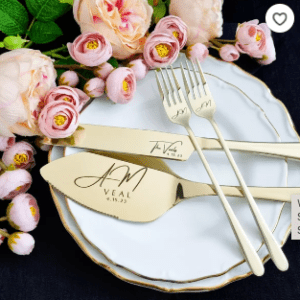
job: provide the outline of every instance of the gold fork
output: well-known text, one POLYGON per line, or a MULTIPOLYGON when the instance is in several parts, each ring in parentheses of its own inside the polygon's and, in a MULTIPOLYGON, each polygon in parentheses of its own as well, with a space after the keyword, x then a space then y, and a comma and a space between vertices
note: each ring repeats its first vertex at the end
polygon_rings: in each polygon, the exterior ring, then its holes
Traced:
POLYGON ((189 125, 189 121, 191 116, 191 112, 186 101, 175 75, 173 68, 172 69, 172 73, 176 88, 175 89, 168 71, 166 67, 166 73, 168 78, 170 89, 167 84, 165 77, 161 69, 155 72, 159 91, 167 115, 172 122, 179 125, 184 126, 187 131, 194 146, 197 151, 208 174, 220 198, 233 230, 243 252, 245 258, 254 274, 261 277, 264 273, 264 267, 258 255, 246 235, 225 196, 212 171, 200 147, 192 130, 189 125), (164 89, 159 78, 158 73, 161 73, 164 89))
POLYGON ((181 65, 181 70, 185 86, 186 92, 188 96, 189 102, 195 114, 208 120, 212 125, 215 131, 233 169, 239 181, 243 191, 247 199, 253 215, 258 227, 259 228, 273 261, 279 270, 284 271, 288 269, 289 265, 286 257, 272 234, 260 212, 258 207, 246 184, 240 171, 225 141, 217 124, 214 119, 214 114, 216 109, 216 105, 209 88, 198 60, 196 60, 198 72, 196 70, 195 65, 191 60, 195 82, 191 73, 187 59, 186 64, 191 86, 192 88, 190 89, 182 63, 181 65))

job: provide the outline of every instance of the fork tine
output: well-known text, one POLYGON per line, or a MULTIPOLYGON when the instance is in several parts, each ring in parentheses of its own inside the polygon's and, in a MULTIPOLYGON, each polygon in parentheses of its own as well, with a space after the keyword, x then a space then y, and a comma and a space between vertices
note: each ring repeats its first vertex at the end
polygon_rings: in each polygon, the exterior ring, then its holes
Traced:
POLYGON ((168 103, 169 106, 171 106, 171 103, 170 105, 169 100, 167 96, 166 96, 161 84, 161 82, 158 75, 158 71, 156 69, 155 71, 156 79, 160 95, 162 99, 162 100, 166 99, 168 103))
POLYGON ((167 84, 162 68, 161 70, 160 68, 161 72, 161 73, 165 89, 166 93, 167 93, 167 97, 169 106, 173 105, 171 103, 171 98, 170 91, 167 84))
POLYGON ((204 74, 200 65, 200 63, 198 59, 197 60, 197 65, 200 75, 201 80, 203 85, 204 90, 206 94, 206 95, 210 94, 210 91, 208 85, 204 76, 204 74))
POLYGON ((173 97, 170 96, 170 99, 171 97, 175 105, 177 104, 176 99, 177 101, 176 97, 177 98, 175 93, 175 89, 173 84, 168 70, 166 66, 165 69, 165 71, 167 75, 170 86, 171 89, 173 93, 173 97))
POLYGON ((175 84, 177 88, 178 91, 180 88, 180 86, 177 79, 175 75, 174 69, 173 68, 171 64, 170 68, 171 67, 172 74, 174 79, 175 84))
POLYGON ((172 66, 170 66, 171 68, 173 79, 175 83, 177 89, 176 93, 174 89, 173 91, 174 95, 174 99, 179 100, 180 103, 182 103, 182 100, 179 94, 179 92, 181 89, 175 74, 174 70, 172 66), (179 99, 178 97, 179 95, 179 99))
POLYGON ((197 85, 199 86, 200 84, 200 82, 199 82, 196 70, 195 65, 193 61, 191 61, 192 67, 194 72, 194 76, 196 80, 197 85))
POLYGON ((192 88, 194 96, 195 97, 196 97, 195 90, 195 84, 190 70, 189 65, 187 60, 185 60, 185 61, 187 68, 187 69, 189 76, 192 88))
POLYGON ((181 63, 180 62, 181 67, 181 71, 184 82, 185 87, 187 95, 188 94, 191 92, 189 87, 188 83, 184 70, 183 64, 181 63))

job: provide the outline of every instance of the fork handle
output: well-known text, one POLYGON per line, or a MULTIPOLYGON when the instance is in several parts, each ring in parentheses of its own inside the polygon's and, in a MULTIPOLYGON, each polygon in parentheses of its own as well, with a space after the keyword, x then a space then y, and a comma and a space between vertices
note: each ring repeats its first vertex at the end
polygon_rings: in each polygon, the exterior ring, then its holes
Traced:
POLYGON ((247 199, 253 215, 263 237, 272 259, 275 264, 279 270, 284 271, 288 269, 289 265, 286 257, 281 248, 276 241, 274 237, 260 212, 258 207, 245 182, 241 173, 238 168, 236 163, 223 137, 221 132, 218 127, 218 126, 212 118, 210 121, 214 129, 218 136, 220 142, 239 181, 245 195, 247 199))
POLYGON ((257 276, 262 276, 264 273, 264 267, 257 253, 247 237, 244 231, 234 213, 222 190, 215 177, 201 149, 197 142, 196 138, 191 128, 187 124, 185 127, 195 148, 196 149, 201 160, 217 192, 229 219, 232 228, 242 250, 245 258, 254 274, 257 276))

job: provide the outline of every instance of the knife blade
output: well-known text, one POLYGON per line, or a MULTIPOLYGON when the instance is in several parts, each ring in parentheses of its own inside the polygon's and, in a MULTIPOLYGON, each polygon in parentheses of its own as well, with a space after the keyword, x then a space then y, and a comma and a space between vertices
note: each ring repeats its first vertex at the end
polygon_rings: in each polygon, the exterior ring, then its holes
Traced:
MULTIPOLYGON (((194 148, 188 136, 184 135, 150 130, 136 129, 83 124, 79 125, 84 129, 84 137, 75 142, 70 142, 66 139, 60 139, 56 140, 45 137, 40 142, 47 145, 81 148, 93 150, 99 150, 111 152, 123 153, 147 156, 185 161, 190 157, 194 150, 194 148)), ((231 151, 235 151, 250 152, 255 154, 300 160, 300 143, 270 143, 250 142, 226 141, 231 151)), ((203 150, 222 150, 222 146, 217 139, 196 137, 203 150)))

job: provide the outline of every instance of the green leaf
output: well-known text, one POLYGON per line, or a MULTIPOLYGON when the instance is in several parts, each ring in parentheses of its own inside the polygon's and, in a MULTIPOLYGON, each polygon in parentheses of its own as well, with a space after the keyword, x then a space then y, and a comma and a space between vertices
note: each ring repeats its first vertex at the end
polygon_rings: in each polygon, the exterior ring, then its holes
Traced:
POLYGON ((16 0, 0 0, 0 30, 7 35, 11 35, 24 34, 27 29, 29 21, 28 14, 24 6, 16 0))
POLYGON ((113 57, 111 57, 107 62, 111 64, 114 68, 118 68, 119 65, 117 60, 113 57))
POLYGON ((164 1, 167 6, 169 7, 170 6, 171 0, 166 0, 164 1))
POLYGON ((45 22, 53 21, 64 14, 65 13, 71 8, 69 4, 64 3, 60 3, 59 0, 26 0, 26 4, 31 14, 38 20, 45 22))
POLYGON ((73 5, 74 0, 59 0, 60 3, 67 3, 71 5, 73 5))
POLYGON ((63 35, 63 33, 57 24, 53 22, 49 22, 43 23, 45 22, 36 21, 33 25, 31 29, 29 34, 31 41, 37 44, 45 44, 53 41, 58 37, 62 35, 63 35))
MULTIPOLYGON (((165 3, 161 0, 154 4, 158 4, 155 6, 153 6, 153 14, 154 22, 157 23, 158 23, 160 19, 164 17, 166 15, 167 9, 165 3)), ((152 1, 153 3, 153 0, 148 0, 149 2, 152 1)))
POLYGON ((73 59, 74 58, 68 57, 70 58, 57 60, 53 63, 56 65, 72 65, 74 64, 78 65, 80 64, 73 59))

